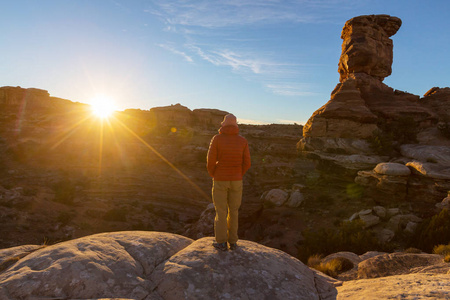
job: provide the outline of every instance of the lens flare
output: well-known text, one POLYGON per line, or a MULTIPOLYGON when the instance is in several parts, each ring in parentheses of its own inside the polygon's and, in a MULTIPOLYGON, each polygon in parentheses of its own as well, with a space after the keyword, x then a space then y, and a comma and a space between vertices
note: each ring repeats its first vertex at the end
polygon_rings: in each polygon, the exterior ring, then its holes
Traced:
POLYGON ((116 109, 115 106, 113 99, 103 95, 98 95, 91 100, 91 109, 93 114, 98 117, 102 119, 107 118, 113 114, 116 109))

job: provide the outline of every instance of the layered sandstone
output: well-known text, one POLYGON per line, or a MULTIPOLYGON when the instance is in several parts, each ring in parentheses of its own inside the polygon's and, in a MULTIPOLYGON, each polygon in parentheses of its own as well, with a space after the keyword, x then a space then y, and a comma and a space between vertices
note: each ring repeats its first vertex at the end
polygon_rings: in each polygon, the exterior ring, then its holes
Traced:
POLYGON ((393 73, 391 68, 393 61, 393 43, 390 37, 394 35, 399 29, 403 22, 399 18, 386 15, 371 15, 369 16, 359 16, 351 19, 346 22, 342 31, 341 38, 343 39, 342 52, 339 63, 340 82, 344 82, 351 73, 364 73, 381 80, 393 73))
MULTIPOLYGON (((331 94, 330 100, 313 114, 304 127, 302 139, 298 142, 298 147, 305 156, 318 162, 318 167, 323 171, 340 173, 344 170, 353 177, 360 170, 357 181, 369 188, 371 195, 386 194, 394 194, 399 188, 401 192, 394 197, 400 200, 428 198, 429 203, 443 198, 446 186, 435 192, 431 198, 424 192, 436 186, 442 187, 442 179, 421 175, 415 172, 409 177, 382 175, 369 171, 381 162, 398 161, 406 165, 412 158, 424 163, 434 162, 440 165, 440 156, 432 156, 442 148, 447 149, 450 145, 450 88, 432 88, 422 97, 394 89, 383 83, 384 79, 392 73, 393 53, 393 42, 391 38, 399 29, 402 23, 399 18, 386 15, 368 15, 352 18, 345 23, 341 36, 343 42, 338 71, 340 75, 340 82, 331 94), (423 153, 413 157, 407 154, 405 149, 421 149, 423 153), (414 191, 414 195, 408 195, 414 191)), ((432 166, 441 173, 447 173, 446 162, 442 167, 432 166)))

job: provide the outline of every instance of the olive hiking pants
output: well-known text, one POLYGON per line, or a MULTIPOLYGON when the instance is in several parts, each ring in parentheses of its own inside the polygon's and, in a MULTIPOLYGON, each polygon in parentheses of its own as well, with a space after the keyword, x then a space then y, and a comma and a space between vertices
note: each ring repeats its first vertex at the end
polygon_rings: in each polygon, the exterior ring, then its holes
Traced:
POLYGON ((238 239, 238 211, 241 205, 243 184, 242 180, 238 181, 218 181, 214 180, 213 183, 212 195, 216 213, 214 225, 215 236, 216 242, 221 243, 228 242, 232 244, 236 243, 238 239))

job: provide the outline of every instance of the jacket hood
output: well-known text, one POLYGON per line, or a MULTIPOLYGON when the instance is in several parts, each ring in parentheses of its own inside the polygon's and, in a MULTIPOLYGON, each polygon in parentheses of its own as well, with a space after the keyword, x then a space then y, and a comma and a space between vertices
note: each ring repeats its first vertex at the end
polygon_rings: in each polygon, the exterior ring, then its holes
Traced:
POLYGON ((239 132, 239 128, 231 125, 232 126, 224 126, 219 129, 219 133, 222 134, 233 135, 237 135, 239 132))

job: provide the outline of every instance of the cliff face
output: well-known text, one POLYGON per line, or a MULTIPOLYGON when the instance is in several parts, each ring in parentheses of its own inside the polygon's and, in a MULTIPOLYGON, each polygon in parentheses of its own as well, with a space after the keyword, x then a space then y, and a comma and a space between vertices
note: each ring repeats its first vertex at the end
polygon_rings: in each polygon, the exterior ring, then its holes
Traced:
MULTIPOLYGON (((345 23, 341 37, 343 41, 338 71, 340 75, 340 82, 332 92, 330 100, 313 114, 303 129, 303 138, 299 141, 298 146, 302 153, 318 162, 319 168, 327 172, 345 172, 349 177, 354 176, 361 170, 370 170, 380 163, 392 161, 406 164, 413 160, 418 160, 422 163, 433 161, 436 165, 428 166, 443 176, 438 182, 411 166, 413 174, 404 187, 410 192, 401 199, 413 199, 418 202, 427 201, 433 203, 442 199, 449 188, 450 172, 446 159, 433 159, 433 153, 440 151, 438 147, 450 147, 450 126, 450 97, 449 88, 433 88, 422 97, 393 89, 383 83, 383 79, 391 74, 393 58, 393 43, 390 37, 398 31, 402 23, 399 18, 386 15, 370 15, 352 18, 345 23), (432 191, 431 195, 424 190, 432 191)), ((381 199, 379 189, 369 184, 372 196, 381 199)), ((367 180, 357 181, 364 184, 367 180)))

